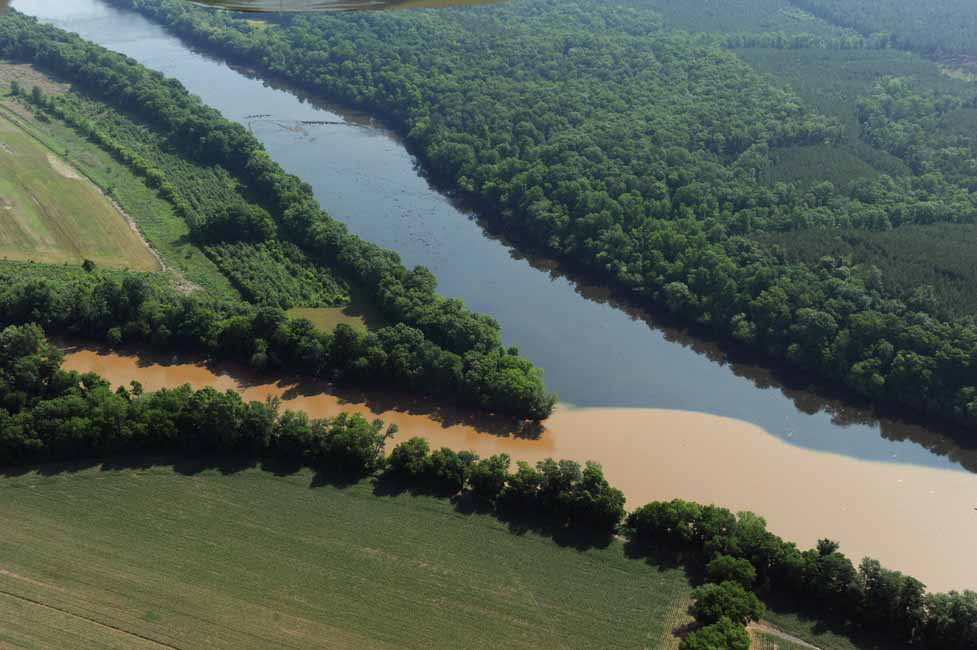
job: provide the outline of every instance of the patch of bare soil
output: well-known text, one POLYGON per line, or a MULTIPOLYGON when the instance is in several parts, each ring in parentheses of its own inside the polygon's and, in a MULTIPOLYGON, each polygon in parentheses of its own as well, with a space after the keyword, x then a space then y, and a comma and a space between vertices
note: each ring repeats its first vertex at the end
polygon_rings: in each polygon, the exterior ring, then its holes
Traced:
POLYGON ((47 152, 46 155, 48 161, 51 166, 57 173, 63 177, 74 180, 81 180, 82 176, 69 164, 51 152, 47 152))
POLYGON ((13 113, 17 116, 26 120, 31 121, 34 119, 34 115, 32 111, 23 104, 17 101, 6 101, 0 103, 3 107, 13 113))
POLYGON ((31 92, 34 86, 38 87, 47 95, 58 95, 66 92, 71 88, 68 84, 57 82, 37 70, 31 64, 0 62, 0 83, 8 89, 11 81, 17 81, 25 92, 31 92))

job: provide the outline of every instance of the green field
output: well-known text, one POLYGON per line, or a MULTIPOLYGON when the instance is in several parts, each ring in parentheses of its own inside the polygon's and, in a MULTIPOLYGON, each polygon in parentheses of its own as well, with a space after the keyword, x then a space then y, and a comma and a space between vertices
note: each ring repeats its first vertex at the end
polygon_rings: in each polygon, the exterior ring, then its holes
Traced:
POLYGON ((292 318, 302 318, 308 320, 318 328, 327 331, 332 331, 340 324, 346 324, 360 331, 379 328, 388 324, 386 320, 376 307, 369 303, 368 299, 356 287, 351 287, 349 304, 339 307, 297 307, 287 310, 287 315, 292 318))
POLYGON ((148 271, 161 270, 159 262, 111 201, 93 184, 79 174, 74 168, 23 131, 4 115, 0 115, 0 214, 0 258, 56 264, 65 263, 80 263, 86 259, 108 267, 148 271))
POLYGON ((620 545, 582 552, 529 533, 517 536, 491 516, 459 514, 446 500, 408 495, 376 497, 369 482, 343 487, 310 487, 315 477, 306 471, 282 477, 256 469, 226 474, 216 470, 182 474, 170 469, 91 469, 57 474, 33 473, 0 479, 0 518, 5 524, 0 541, 0 648, 46 648, 92 650, 103 648, 357 648, 542 648, 669 648, 678 645, 670 630, 687 622, 689 585, 683 571, 626 558, 620 545))
POLYGON ((306 319, 318 328, 327 331, 333 331, 338 324, 346 324, 358 330, 366 330, 367 326, 363 317, 349 312, 348 308, 344 307, 312 308, 298 307, 287 310, 288 317, 299 319, 306 319))
POLYGON ((215 265, 190 239, 188 224, 175 213, 171 204, 162 198, 124 165, 61 121, 54 119, 40 121, 25 107, 7 95, 10 81, 17 80, 25 90, 39 85, 48 95, 63 94, 69 87, 58 83, 30 66, 0 62, 0 114, 15 121, 20 129, 53 152, 68 152, 72 166, 102 189, 107 190, 138 226, 141 233, 162 259, 167 268, 167 276, 171 283, 188 291, 199 288, 216 297, 239 299, 239 294, 215 265))

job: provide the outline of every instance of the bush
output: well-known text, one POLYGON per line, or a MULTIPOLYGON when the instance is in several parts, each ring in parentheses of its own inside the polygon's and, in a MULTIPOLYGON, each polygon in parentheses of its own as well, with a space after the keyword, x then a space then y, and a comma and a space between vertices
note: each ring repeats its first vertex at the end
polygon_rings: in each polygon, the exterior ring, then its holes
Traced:
POLYGON ((701 622, 710 623, 715 623, 725 618, 743 625, 753 620, 757 620, 763 616, 765 608, 755 594, 745 589, 738 583, 727 581, 719 584, 709 583, 695 589, 692 594, 694 601, 692 608, 693 615, 701 622))
POLYGON ((505 488, 506 482, 509 474, 510 458, 507 454, 500 454, 481 460, 472 467, 469 477, 472 492, 478 497, 487 501, 494 501, 499 498, 505 488))
POLYGON ((442 448, 432 453, 429 461, 430 475, 435 482, 439 490, 451 494, 455 494, 464 488, 467 483, 471 469, 478 459, 476 455, 469 451, 456 452, 448 448, 442 448))
POLYGON ((430 457, 429 444, 424 438, 414 437, 397 445, 390 454, 387 463, 388 469, 390 473, 407 480, 417 480, 427 475, 430 467, 430 457))
POLYGON ((748 590, 752 588, 756 580, 756 571, 752 564, 747 560, 726 555, 719 555, 707 564, 706 573, 708 581, 713 583, 734 582, 748 590))

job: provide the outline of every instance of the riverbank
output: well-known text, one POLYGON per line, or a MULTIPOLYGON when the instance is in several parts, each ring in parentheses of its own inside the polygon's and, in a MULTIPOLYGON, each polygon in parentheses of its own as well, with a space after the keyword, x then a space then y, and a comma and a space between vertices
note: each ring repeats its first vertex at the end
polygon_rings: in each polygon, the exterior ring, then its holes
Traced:
POLYGON ((474 451, 482 456, 501 453, 532 463, 548 457, 601 463, 610 482, 625 492, 631 507, 655 500, 680 498, 758 513, 768 519, 772 531, 806 549, 825 536, 840 541, 845 552, 856 559, 869 554, 891 567, 922 579, 933 592, 977 586, 977 567, 969 559, 970 540, 977 539, 977 477, 963 472, 860 460, 797 448, 749 423, 701 413, 661 409, 559 408, 539 432, 515 429, 507 421, 482 418, 416 401, 409 404, 392 396, 329 392, 326 385, 298 383, 288 377, 268 378, 247 373, 234 366, 218 366, 80 348, 68 352, 64 364, 67 369, 100 374, 115 385, 126 385, 135 378, 149 391, 182 385, 239 390, 246 400, 282 399, 284 408, 302 410, 319 419, 347 411, 397 424, 400 430, 390 446, 415 435, 427 438, 432 446, 474 451))
MULTIPOLYGON (((474 310, 495 315, 506 333, 506 341, 546 370, 546 380, 566 401, 586 408, 703 414, 746 424, 743 433, 792 447, 797 457, 819 457, 824 463, 796 479, 791 461, 778 462, 776 455, 747 453, 751 447, 731 435, 728 446, 703 444, 683 453, 681 423, 639 426, 632 440, 616 433, 612 420, 592 422, 583 436, 589 445, 579 453, 605 463, 613 483, 624 484, 630 475, 658 483, 644 494, 713 500, 733 508, 753 510, 769 518, 774 531, 805 546, 826 535, 839 539, 848 555, 873 554, 891 567, 916 574, 934 590, 977 583, 963 578, 974 569, 964 563, 975 533, 969 528, 977 491, 960 467, 974 467, 973 453, 931 430, 877 418, 795 387, 784 387, 764 369, 729 360, 708 344, 648 321, 639 310, 623 309, 607 291, 585 286, 487 236, 477 222, 431 188, 406 150, 384 130, 328 125, 292 132, 271 123, 256 123, 253 130, 277 162, 311 182, 321 203, 360 236, 398 252, 406 265, 425 264, 439 277, 442 294, 463 299, 474 310), (672 462, 700 473, 688 477, 677 471, 677 483, 668 486, 672 462), (933 488, 906 481, 905 475, 938 477, 933 488), (904 491, 919 495, 903 506, 904 491), (602 454, 617 455, 621 468, 602 454)), ((135 13, 115 10, 96 0, 51 3, 40 0, 17 0, 15 6, 123 53, 176 79, 231 119, 247 124, 247 115, 261 114, 301 121, 344 119, 313 103, 244 76, 198 52, 135 13)), ((364 411, 376 416, 397 407, 427 418, 415 428, 420 433, 452 433, 445 416, 430 418, 438 409, 374 395, 364 411)), ((481 429, 470 434, 491 452, 500 440, 481 429)), ((571 455, 572 448, 547 449, 543 438, 535 455, 571 455)), ((631 506, 644 502, 628 488, 631 506)), ((461 427, 458 447, 470 446, 461 427)), ((461 425, 470 425, 464 414, 451 416, 461 425)), ((341 400, 343 407, 363 401, 350 397, 341 400)))

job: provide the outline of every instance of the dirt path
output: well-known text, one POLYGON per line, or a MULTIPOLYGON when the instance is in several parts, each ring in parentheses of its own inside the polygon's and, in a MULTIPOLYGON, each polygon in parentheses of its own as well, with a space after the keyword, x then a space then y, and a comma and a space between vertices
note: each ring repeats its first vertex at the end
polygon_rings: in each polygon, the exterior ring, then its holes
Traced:
POLYGON ((813 650, 821 650, 819 647, 795 636, 789 634, 764 622, 752 622, 747 627, 748 631, 752 633, 761 633, 779 638, 785 641, 813 650))

